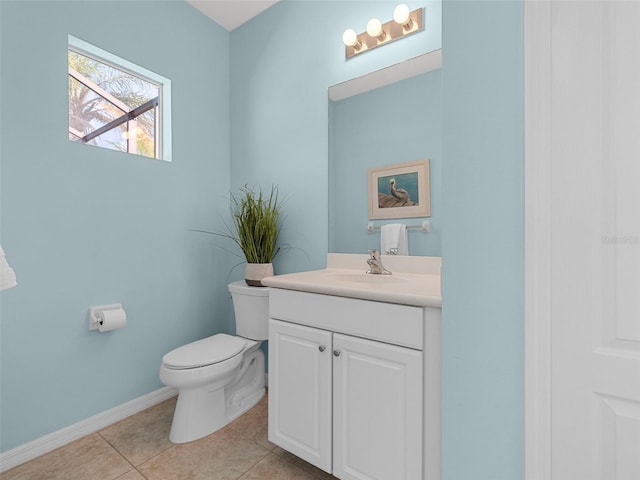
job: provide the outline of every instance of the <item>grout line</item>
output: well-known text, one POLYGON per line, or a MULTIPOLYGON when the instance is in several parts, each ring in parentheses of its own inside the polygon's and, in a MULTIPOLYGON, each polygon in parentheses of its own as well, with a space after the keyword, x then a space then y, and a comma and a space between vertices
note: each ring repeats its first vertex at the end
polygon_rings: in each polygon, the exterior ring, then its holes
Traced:
MULTIPOLYGON (((141 467, 145 465, 160 456, 168 452, 173 449, 174 449, 179 445, 173 444, 169 446, 169 447, 153 456, 146 459, 141 463, 135 467, 137 471, 141 467)), ((146 480, 147 477, 143 475, 143 476, 146 480)), ((141 475, 143 474, 140 471, 141 475)), ((186 444, 182 444, 180 445, 184 445, 186 444)))
MULTIPOLYGON (((275 451, 279 448, 275 444, 271 449, 261 443, 263 437, 255 438, 250 434, 254 431, 246 428, 232 427, 235 421, 225 427, 229 429, 239 436, 264 450, 265 453, 243 472, 233 480, 240 480, 257 467, 259 463, 265 461, 271 454, 287 463, 291 467, 305 476, 311 478, 319 480, 323 480, 336 479, 321 471, 315 471, 313 466, 302 460, 283 450, 280 454, 275 451), (306 469, 306 465, 313 468, 306 469)), ((107 430, 111 425, 95 432, 102 441, 103 441, 130 465, 131 469, 113 480, 120 480, 134 471, 144 480, 149 480, 150 477, 144 475, 139 468, 177 447, 175 444, 170 444, 167 448, 144 460, 139 465, 135 465, 131 460, 103 435, 103 431, 107 430)), ((250 413, 248 415, 260 421, 263 415, 258 415, 257 411, 250 413)), ((132 418, 149 409, 156 407, 154 405, 126 418, 132 418)), ((86 437, 93 435, 89 433, 86 437)), ((264 415, 268 415, 265 410, 264 415)))
POLYGON ((97 432, 100 436, 128 462, 134 469, 138 470, 138 466, 139 467, 145 464, 155 458, 163 454, 171 449, 176 447, 176 445, 171 443, 168 447, 152 456, 143 460, 140 464, 136 465, 131 460, 127 458, 125 454, 122 452, 113 444, 103 436, 102 436, 101 432, 97 432))
POLYGON ((122 420, 148 409, 176 395, 176 390, 170 387, 164 387, 144 395, 83 420, 4 452, 0 452, 0 473, 35 459, 84 437, 88 436, 122 420))
MULTIPOLYGON (((246 470, 239 476, 235 480, 240 480, 249 472, 268 456, 269 452, 268 450, 267 453, 258 460, 246 470)), ((258 443, 254 441, 254 443, 256 443, 257 444, 258 443)), ((260 446, 259 443, 258 446, 260 446)))
POLYGON ((149 480, 150 479, 139 470, 136 467, 135 471, 145 480, 149 480))
POLYGON ((121 457, 130 465, 132 469, 120 476, 113 480, 117 480, 128 474, 133 470, 137 470, 136 468, 128 458, 121 452, 110 442, 102 435, 100 431, 96 432, 96 433, 100 439, 104 442, 121 457))

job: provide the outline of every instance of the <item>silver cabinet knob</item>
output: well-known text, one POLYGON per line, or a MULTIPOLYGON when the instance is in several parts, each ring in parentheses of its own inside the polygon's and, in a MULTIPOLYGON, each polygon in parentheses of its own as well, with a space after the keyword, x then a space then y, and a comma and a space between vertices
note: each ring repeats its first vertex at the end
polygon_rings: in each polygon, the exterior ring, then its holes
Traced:
POLYGON ((336 349, 336 350, 333 351, 333 355, 336 357, 340 356, 341 352, 341 351, 336 349))
POLYGON ((318 347, 320 352, 324 352, 326 349, 327 348, 323 345, 321 345, 318 347))

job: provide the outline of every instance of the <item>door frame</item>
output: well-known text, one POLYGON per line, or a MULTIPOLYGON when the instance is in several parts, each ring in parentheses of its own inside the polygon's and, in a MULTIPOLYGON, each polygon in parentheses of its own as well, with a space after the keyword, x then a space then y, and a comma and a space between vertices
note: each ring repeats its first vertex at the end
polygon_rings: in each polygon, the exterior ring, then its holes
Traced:
POLYGON ((551 271, 551 199, 550 195, 551 165, 550 151, 551 139, 551 16, 552 0, 524 0, 524 19, 525 113, 524 117, 525 141, 524 179, 525 183, 525 413, 525 453, 524 476, 525 480, 551 479, 551 271))

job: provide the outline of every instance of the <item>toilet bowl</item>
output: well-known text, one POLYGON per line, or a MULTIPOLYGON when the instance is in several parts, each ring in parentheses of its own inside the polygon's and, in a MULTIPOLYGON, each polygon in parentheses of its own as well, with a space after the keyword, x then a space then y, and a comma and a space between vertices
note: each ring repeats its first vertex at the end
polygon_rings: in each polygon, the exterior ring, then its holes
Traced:
POLYGON ((228 285, 233 299, 237 331, 238 335, 217 334, 177 348, 164 355, 160 369, 160 379, 164 384, 178 389, 178 397, 170 433, 170 441, 174 443, 185 443, 204 437, 223 427, 255 405, 265 394, 265 357, 260 347, 261 341, 268 339, 268 288, 250 287, 242 281, 228 285))

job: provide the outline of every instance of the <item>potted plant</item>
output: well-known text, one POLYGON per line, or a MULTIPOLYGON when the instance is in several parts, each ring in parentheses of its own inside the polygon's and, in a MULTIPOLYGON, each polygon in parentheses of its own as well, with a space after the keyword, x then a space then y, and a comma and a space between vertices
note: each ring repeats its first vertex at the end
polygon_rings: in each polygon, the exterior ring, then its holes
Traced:
POLYGON ((269 196, 263 194, 262 190, 255 191, 245 186, 237 193, 231 195, 232 218, 233 222, 227 237, 234 241, 241 249, 247 262, 245 277, 246 283, 251 286, 262 286, 261 279, 273 275, 273 260, 280 249, 277 243, 280 231, 278 194, 276 186, 272 186, 269 196))

